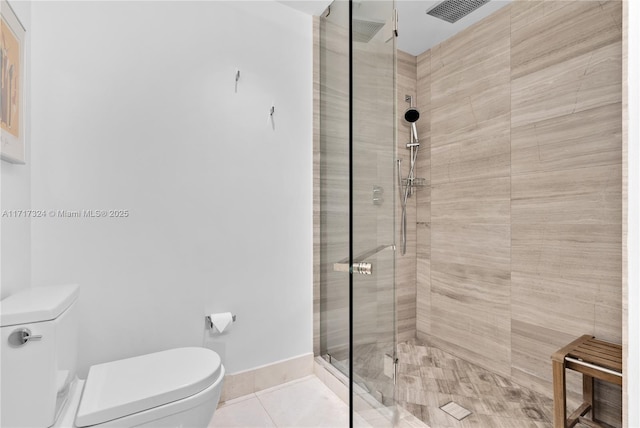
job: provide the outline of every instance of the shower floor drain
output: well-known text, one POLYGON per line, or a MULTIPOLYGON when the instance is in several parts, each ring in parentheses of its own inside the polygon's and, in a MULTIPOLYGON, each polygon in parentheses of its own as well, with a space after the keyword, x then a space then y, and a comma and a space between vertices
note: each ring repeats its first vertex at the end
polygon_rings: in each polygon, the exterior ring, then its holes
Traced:
POLYGON ((459 421, 472 414, 472 412, 468 410, 456 403, 452 401, 440 407, 441 411, 442 410, 459 421))

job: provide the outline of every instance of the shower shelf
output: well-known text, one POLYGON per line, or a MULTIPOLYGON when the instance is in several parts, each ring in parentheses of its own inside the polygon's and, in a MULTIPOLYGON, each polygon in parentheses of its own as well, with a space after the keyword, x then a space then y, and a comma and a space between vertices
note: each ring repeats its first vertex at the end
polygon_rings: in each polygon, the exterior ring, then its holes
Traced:
MULTIPOLYGON (((424 187, 425 187, 428 181, 424 178, 415 178, 412 180, 411 187, 415 188, 424 187)), ((402 180, 402 185, 406 187, 409 180, 405 178, 405 179, 402 180)))

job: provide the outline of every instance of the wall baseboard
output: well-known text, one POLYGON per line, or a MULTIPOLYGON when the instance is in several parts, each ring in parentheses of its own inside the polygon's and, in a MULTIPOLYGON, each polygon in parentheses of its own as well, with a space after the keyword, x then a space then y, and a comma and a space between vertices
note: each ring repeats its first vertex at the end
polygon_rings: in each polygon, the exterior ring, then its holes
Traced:
POLYGON ((236 398, 269 388, 304 377, 313 374, 313 370, 314 358, 313 353, 303 354, 303 355, 280 361, 248 370, 226 375, 224 381, 220 403, 236 398))

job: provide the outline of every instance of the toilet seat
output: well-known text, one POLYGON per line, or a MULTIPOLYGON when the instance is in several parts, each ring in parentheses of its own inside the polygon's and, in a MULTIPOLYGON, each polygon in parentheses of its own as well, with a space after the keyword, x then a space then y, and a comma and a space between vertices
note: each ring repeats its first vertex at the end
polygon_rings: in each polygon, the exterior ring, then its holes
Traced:
POLYGON ((75 427, 85 427, 101 424, 136 414, 197 395, 208 389, 222 379, 224 372, 219 356, 214 352, 205 348, 178 348, 160 352, 92 366, 85 384, 75 420, 75 427))

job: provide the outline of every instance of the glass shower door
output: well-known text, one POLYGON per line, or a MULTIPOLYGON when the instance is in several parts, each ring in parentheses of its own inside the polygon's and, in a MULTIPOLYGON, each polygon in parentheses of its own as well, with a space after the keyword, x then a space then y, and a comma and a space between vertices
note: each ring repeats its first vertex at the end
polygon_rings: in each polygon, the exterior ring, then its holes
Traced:
POLYGON ((349 252, 349 220, 350 166, 349 162, 350 132, 349 113, 350 109, 349 52, 349 1, 335 0, 319 21, 319 27, 320 139, 319 149, 320 203, 320 338, 320 355, 347 378, 342 381, 348 382, 350 361, 349 301, 350 297, 349 252))
POLYGON ((365 0, 351 3, 351 126, 350 163, 351 175, 350 208, 351 300, 351 373, 354 425, 362 418, 374 426, 386 425, 383 421, 392 419, 394 406, 395 344, 395 285, 394 204, 397 191, 395 177, 395 25, 393 1, 365 0))
POLYGON ((348 383, 352 394, 351 418, 354 426, 392 426, 394 397, 395 347, 395 285, 394 206, 397 190, 395 186, 395 41, 393 35, 393 0, 365 0, 357 1, 335 0, 319 20, 319 204, 320 208, 319 287, 319 354, 331 364, 334 373, 348 383))

